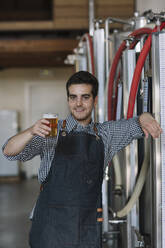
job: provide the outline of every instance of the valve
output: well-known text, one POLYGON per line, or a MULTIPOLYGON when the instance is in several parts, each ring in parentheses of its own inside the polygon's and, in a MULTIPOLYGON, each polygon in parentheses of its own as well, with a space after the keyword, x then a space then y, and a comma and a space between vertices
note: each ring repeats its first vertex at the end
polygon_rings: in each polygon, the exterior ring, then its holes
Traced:
POLYGON ((137 237, 138 246, 135 248, 145 247, 144 237, 141 235, 137 229, 134 229, 135 233, 137 237))
POLYGON ((102 25, 104 23, 104 21, 105 20, 101 19, 97 18, 99 19, 94 19, 94 21, 96 29, 99 29, 101 23, 102 25))
POLYGON ((156 21, 154 20, 158 21, 156 20, 163 21, 165 20, 165 12, 155 13, 150 10, 151 11, 149 11, 145 13, 144 11, 144 13, 149 20, 152 21, 156 21))

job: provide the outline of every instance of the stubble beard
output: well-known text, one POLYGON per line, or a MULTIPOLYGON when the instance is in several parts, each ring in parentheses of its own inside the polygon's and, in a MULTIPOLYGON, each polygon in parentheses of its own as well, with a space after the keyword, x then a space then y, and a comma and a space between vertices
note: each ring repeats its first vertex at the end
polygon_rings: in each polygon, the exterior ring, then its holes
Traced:
POLYGON ((90 121, 91 117, 92 111, 90 112, 85 115, 81 117, 80 115, 80 117, 74 114, 74 112, 71 113, 74 118, 79 122, 86 121, 89 119, 90 121))

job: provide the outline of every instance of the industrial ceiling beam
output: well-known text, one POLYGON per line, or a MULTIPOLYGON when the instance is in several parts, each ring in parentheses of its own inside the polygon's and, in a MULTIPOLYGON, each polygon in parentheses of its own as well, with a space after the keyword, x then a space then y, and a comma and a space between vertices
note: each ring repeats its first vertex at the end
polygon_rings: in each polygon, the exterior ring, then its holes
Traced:
POLYGON ((61 66, 65 66, 64 61, 66 58, 68 54, 72 53, 73 49, 77 46, 78 41, 74 39, 67 39, 45 40, 24 40, 20 39, 22 40, 0 40, 0 67, 2 68, 13 67, 42 67, 42 66, 46 67, 46 66, 50 67, 61 66))

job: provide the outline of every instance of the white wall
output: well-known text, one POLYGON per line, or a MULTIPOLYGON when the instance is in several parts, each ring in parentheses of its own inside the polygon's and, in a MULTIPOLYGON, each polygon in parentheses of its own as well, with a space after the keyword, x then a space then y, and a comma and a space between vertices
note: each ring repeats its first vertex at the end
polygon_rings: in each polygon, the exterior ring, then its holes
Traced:
POLYGON ((138 11, 141 15, 144 11, 152 9, 152 11, 158 13, 164 11, 165 11, 165 0, 155 0, 157 1, 153 0, 136 0, 136 11, 138 11))
MULTIPOLYGON (((67 68, 51 68, 43 70, 44 69, 6 69, 0 71, 0 109, 4 109, 17 110, 19 113, 19 123, 22 130, 26 125, 26 98, 27 91, 28 85, 35 85, 39 84, 44 85, 54 84, 57 88, 61 87, 60 94, 61 94, 59 98, 62 101, 57 104, 63 104, 62 99, 66 99, 66 95, 65 86, 66 81, 71 74, 74 73, 74 68, 69 67, 67 68)), ((49 98, 46 99, 49 101, 49 98)), ((66 109, 67 112, 67 106, 66 109)))

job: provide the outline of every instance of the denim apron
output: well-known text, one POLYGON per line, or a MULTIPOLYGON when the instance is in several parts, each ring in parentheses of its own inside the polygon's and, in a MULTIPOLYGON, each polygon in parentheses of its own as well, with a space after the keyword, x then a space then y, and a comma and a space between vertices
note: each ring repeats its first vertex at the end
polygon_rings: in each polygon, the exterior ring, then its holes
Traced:
POLYGON ((56 152, 47 178, 43 184, 34 212, 30 234, 30 239, 29 243, 31 248, 102 248, 102 223, 101 192, 103 176, 104 152, 104 146, 100 137, 83 132, 77 132, 73 131, 69 133, 64 130, 65 122, 63 128, 60 132, 56 148, 56 152))

